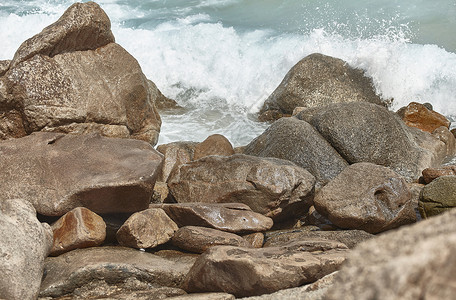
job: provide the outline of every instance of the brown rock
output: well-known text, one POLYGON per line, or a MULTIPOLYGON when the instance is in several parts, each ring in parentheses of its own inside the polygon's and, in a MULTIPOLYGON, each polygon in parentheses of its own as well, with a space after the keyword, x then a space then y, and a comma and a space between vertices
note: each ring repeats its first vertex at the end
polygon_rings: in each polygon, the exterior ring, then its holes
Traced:
POLYGON ((421 191, 419 199, 418 206, 420 213, 423 218, 427 218, 438 215, 444 212, 452 209, 456 207, 456 176, 452 175, 447 176, 442 176, 434 180, 427 185, 425 185, 421 191))
POLYGON ((50 257, 46 259, 45 268, 47 274, 42 283, 40 296, 54 298, 75 293, 84 289, 90 291, 94 281, 104 282, 109 286, 117 287, 117 291, 124 291, 138 288, 148 290, 160 287, 178 288, 194 262, 177 262, 166 259, 153 254, 129 248, 117 247, 94 247, 92 248, 78 249, 63 254, 57 257, 50 257))
POLYGON ((358 244, 375 236, 373 235, 361 230, 352 230, 330 231, 323 231, 317 230, 310 231, 305 229, 303 230, 299 229, 274 231, 266 233, 266 242, 264 243, 264 247, 275 247, 283 245, 292 241, 305 241, 309 239, 321 239, 328 240, 337 241, 344 244, 349 248, 354 248, 358 244))
POLYGON ((272 217, 275 221, 297 215, 308 209, 311 204, 315 182, 315 178, 304 169, 297 166, 289 161, 271 158, 264 158, 238 154, 227 157, 221 156, 209 156, 180 166, 173 171, 168 180, 168 185, 171 193, 178 203, 192 202, 219 203, 240 202, 248 205, 254 211, 272 217))
POLYGON ((342 228, 357 229, 361 229, 371 233, 377 233, 417 221, 411 201, 411 195, 407 185, 404 179, 393 171, 385 167, 376 165, 369 163, 357 163, 348 167, 335 178, 320 190, 315 197, 314 202, 316 210, 326 217, 334 224, 342 228))
POLYGON ((442 126, 435 129, 432 133, 432 135, 444 143, 446 147, 446 155, 449 156, 454 156, 455 153, 456 155, 456 140, 453 134, 449 131, 447 127, 442 126))
POLYGON ((135 248, 152 248, 165 243, 169 241, 174 234, 178 229, 178 227, 166 214, 161 208, 151 208, 134 214, 121 226, 116 235, 118 241, 120 245, 135 248))
POLYGON ((179 227, 188 226, 196 226, 207 227, 234 233, 240 233, 262 231, 268 230, 272 227, 273 223, 272 219, 263 215, 252 211, 247 205, 239 203, 178 203, 176 204, 166 204, 158 206, 164 209, 168 216, 176 222, 179 227))
POLYGON ((227 292, 238 297, 259 295, 274 292, 281 289, 293 287, 312 282, 338 269, 348 253, 346 246, 340 243, 326 240, 314 240, 312 241, 291 243, 286 246, 256 249, 252 249, 229 246, 213 247, 199 257, 186 277, 183 287, 187 292, 227 292))
POLYGON ((47 27, 40 33, 29 39, 22 44, 16 52, 11 63, 11 68, 15 67, 20 63, 27 60, 36 55, 42 55, 52 57, 58 54, 77 51, 94 50, 100 47, 108 44, 114 42, 114 37, 111 31, 111 24, 108 17, 98 4, 91 2, 86 3, 76 3, 69 7, 61 17, 53 24, 47 27))
POLYGON ((0 164, 2 168, 0 175, 0 181, 2 185, 0 191, 0 198, 22 197, 33 204, 38 213, 50 216, 60 216, 77 207, 85 207, 98 214, 107 213, 135 212, 147 208, 152 194, 154 183, 162 162, 162 156, 148 143, 136 140, 107 138, 96 135, 86 135, 82 136, 51 133, 35 133, 27 137, 0 142, 0 164))
POLYGON ((163 203, 167 198, 169 194, 169 190, 167 185, 165 182, 157 181, 156 182, 154 186, 154 195, 152 200, 151 198, 151 203, 163 203))
POLYGON ((264 239, 264 234, 260 232, 255 232, 257 233, 253 233, 246 235, 243 236, 243 237, 248 243, 250 247, 255 248, 261 248, 263 247, 264 239))
POLYGON ((176 101, 169 98, 163 95, 160 90, 159 90, 155 84, 155 83, 150 80, 147 80, 150 92, 152 99, 155 99, 154 103, 156 108, 159 110, 165 110, 181 108, 177 103, 176 101))
POLYGON ((456 128, 454 128, 450 130, 450 131, 456 139, 456 128))
POLYGON ((179 229, 172 238, 173 245, 185 250, 198 253, 203 253, 208 249, 215 246, 224 245, 247 247, 249 246, 248 242, 244 239, 236 234, 224 232, 219 230, 209 228, 192 226, 186 226, 179 229))
POLYGON ((429 168, 425 169, 422 171, 424 182, 427 184, 431 182, 435 179, 441 176, 452 175, 456 175, 456 165, 443 165, 437 168, 429 168))
POLYGON ((206 156, 213 155, 218 155, 229 156, 234 154, 233 147, 227 138, 219 134, 215 134, 210 136, 200 143, 195 146, 193 160, 196 160, 206 156))
POLYGON ((67 213, 52 225, 53 235, 53 245, 50 255, 58 255, 78 248, 82 248, 100 246, 104 241, 106 237, 106 225, 103 218, 83 207, 78 207, 67 213))
POLYGON ((422 221, 410 226, 405 226, 397 230, 386 233, 359 245, 352 251, 344 265, 336 276, 335 284, 329 290, 324 299, 330 300, 341 299, 351 300, 358 299, 399 299, 403 300, 422 299, 453 299, 456 294, 456 288, 454 284, 456 273, 456 258, 454 254, 456 250, 456 210, 454 209, 444 214, 422 221))
POLYGON ((450 121, 449 121, 442 115, 438 113, 427 108, 423 104, 412 102, 409 105, 398 110, 397 114, 398 113, 405 123, 407 125, 411 127, 415 127, 420 129, 431 133, 440 126, 444 126, 448 129, 450 125, 450 121))
POLYGON ((179 296, 168 298, 168 300, 233 300, 236 298, 232 295, 227 293, 193 293, 195 294, 190 294, 179 296))
POLYGON ((167 182, 169 176, 172 170, 177 167, 181 165, 189 162, 193 160, 194 153, 194 149, 197 144, 196 142, 175 142, 167 144, 159 145, 156 150, 164 155, 163 167, 158 180, 163 182, 167 182))
POLYGON ((3 76, 9 68, 9 66, 11 62, 10 60, 0 60, 0 76, 3 76))
POLYGON ((323 106, 333 103, 340 103, 358 101, 365 101, 381 105, 383 105, 383 101, 375 94, 371 80, 363 74, 361 70, 351 68, 347 63, 339 59, 315 53, 306 57, 296 64, 287 74, 281 83, 265 102, 260 114, 270 110, 278 110, 280 113, 291 114, 296 107, 314 107, 323 106))

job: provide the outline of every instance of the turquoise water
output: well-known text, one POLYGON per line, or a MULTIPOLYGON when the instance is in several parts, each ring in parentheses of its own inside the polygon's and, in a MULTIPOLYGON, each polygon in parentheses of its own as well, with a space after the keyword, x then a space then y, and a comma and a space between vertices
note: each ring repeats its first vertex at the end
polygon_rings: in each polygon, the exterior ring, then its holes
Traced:
MULTIPOLYGON (((139 61, 145 74, 154 81, 163 93, 189 109, 186 113, 162 115, 163 125, 159 143, 181 140, 201 141, 213 133, 225 134, 235 145, 243 145, 262 132, 267 125, 255 122, 254 114, 292 66, 308 54, 318 52, 344 59, 352 66, 363 69, 373 80, 377 94, 385 99, 394 98, 393 111, 412 101, 432 103, 435 109, 451 118, 456 117, 456 2, 452 0, 427 1, 397 0, 378 1, 369 0, 335 1, 211 0, 148 1, 104 0, 98 2, 111 18, 113 31, 117 41, 139 61)), ((56 20, 73 1, 38 0, 26 1, 3 0, 0 4, 0 28, 7 29, 0 32, 0 59, 10 59, 21 42, 56 20)))

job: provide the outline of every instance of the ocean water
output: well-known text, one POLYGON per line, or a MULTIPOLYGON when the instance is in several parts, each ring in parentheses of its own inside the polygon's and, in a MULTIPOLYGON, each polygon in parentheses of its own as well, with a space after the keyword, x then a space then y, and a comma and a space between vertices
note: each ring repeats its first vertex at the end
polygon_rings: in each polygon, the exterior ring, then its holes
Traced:
MULTIPOLYGON (((178 101, 187 110, 177 113, 161 113, 163 123, 159 144, 180 140, 201 141, 213 133, 223 134, 236 146, 244 145, 262 132, 269 125, 255 121, 255 114, 292 66, 305 56, 317 52, 343 59, 354 67, 363 69, 366 75, 372 78, 376 92, 384 99, 394 99, 391 109, 396 110, 412 101, 432 103, 435 110, 456 121, 456 0, 353 0, 349 1, 281 0, 101 0, 97 1, 110 17, 116 40, 138 60, 144 72, 165 95, 178 101)), ((21 43, 58 19, 65 9, 75 1, 67 0, 0 0, 0 59, 11 59, 21 43)))

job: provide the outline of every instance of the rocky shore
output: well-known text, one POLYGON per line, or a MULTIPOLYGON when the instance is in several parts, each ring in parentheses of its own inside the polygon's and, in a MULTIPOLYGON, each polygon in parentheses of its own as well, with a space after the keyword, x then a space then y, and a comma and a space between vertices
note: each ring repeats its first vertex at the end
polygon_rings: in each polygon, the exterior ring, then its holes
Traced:
POLYGON ((156 146, 161 126, 159 110, 178 108, 177 103, 165 97, 143 73, 136 59, 114 41, 108 16, 95 2, 73 4, 59 20, 22 44, 12 59, 0 63, 0 299, 236 299, 452 299, 456 293, 456 260, 456 166, 444 163, 456 154, 456 138, 448 120, 429 105, 412 102, 394 113, 375 93, 370 79, 341 60, 319 54, 312 54, 297 63, 265 102, 259 114, 259 120, 272 122, 267 130, 247 145, 235 149, 224 136, 214 134, 202 142, 182 141, 156 146))

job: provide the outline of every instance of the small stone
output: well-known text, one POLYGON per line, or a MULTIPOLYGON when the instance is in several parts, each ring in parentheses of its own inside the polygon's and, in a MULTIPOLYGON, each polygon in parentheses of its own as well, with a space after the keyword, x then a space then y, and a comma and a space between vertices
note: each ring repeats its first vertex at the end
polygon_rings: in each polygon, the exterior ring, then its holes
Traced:
POLYGON ((261 248, 263 247, 264 239, 264 234, 260 232, 256 232, 258 233, 254 233, 243 236, 244 239, 249 243, 250 247, 255 248, 261 248))
POLYGON ((456 175, 456 165, 445 165, 437 168, 427 168, 422 171, 424 182, 427 184, 431 183, 433 180, 439 177, 449 175, 456 175))
POLYGON ((53 246, 50 254, 55 256, 79 248, 94 247, 102 244, 106 237, 106 225, 103 218, 92 212, 86 208, 78 207, 67 213, 52 225, 53 235, 53 246))
POLYGON ((152 248, 165 243, 170 240, 174 233, 178 230, 178 226, 170 219, 162 209, 156 208, 151 208, 131 215, 118 231, 116 235, 118 241, 120 245, 135 248, 152 248))

